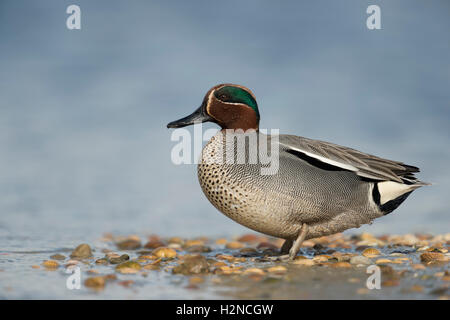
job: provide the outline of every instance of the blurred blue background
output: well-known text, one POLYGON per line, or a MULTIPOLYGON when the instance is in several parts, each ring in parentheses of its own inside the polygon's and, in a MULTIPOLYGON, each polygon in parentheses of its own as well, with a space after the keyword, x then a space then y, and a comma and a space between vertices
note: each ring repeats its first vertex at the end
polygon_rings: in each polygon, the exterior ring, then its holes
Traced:
POLYGON ((215 84, 229 82, 245 85, 254 91, 260 107, 262 128, 279 128, 281 132, 325 140, 421 167, 420 178, 436 185, 418 190, 395 212, 357 230, 376 233, 449 232, 450 149, 450 38, 450 1, 440 1, 225 1, 3 1, 0 6, 0 235, 5 245, 42 247, 47 239, 83 239, 109 232, 191 236, 218 236, 240 234, 247 230, 219 213, 205 198, 198 184, 195 165, 174 166, 169 158, 173 143, 165 124, 190 113, 199 106, 206 91, 215 84), (366 26, 366 7, 371 4, 380 4, 382 30, 368 30, 366 26), (81 6, 81 30, 68 30, 66 9, 71 3, 81 6))

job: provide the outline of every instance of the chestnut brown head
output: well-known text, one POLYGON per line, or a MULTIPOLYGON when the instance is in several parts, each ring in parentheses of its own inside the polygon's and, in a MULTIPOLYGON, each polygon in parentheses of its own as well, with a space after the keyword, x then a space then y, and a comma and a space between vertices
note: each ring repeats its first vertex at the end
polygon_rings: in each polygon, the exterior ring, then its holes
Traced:
POLYGON ((218 124, 224 129, 241 129, 245 130, 250 129, 258 130, 260 117, 257 102, 252 92, 247 88, 243 86, 232 84, 220 84, 210 89, 205 96, 200 107, 190 115, 184 118, 172 122, 167 125, 168 128, 178 128, 201 122, 213 122, 218 124))

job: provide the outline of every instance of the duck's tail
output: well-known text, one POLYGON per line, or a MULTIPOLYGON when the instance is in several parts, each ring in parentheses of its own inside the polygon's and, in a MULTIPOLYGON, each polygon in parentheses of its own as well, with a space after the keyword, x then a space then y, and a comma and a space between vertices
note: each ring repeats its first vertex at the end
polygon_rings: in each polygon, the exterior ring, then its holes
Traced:
POLYGON ((412 175, 408 177, 401 177, 403 183, 392 181, 384 181, 375 183, 374 190, 374 198, 380 209, 384 214, 388 214, 394 210, 415 190, 421 187, 431 185, 431 183, 425 182, 418 180, 412 175))

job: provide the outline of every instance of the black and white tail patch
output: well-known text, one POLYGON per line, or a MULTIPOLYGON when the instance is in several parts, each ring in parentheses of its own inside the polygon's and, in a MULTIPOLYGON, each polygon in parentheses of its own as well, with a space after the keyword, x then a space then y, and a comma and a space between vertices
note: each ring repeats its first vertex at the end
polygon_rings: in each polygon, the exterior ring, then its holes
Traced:
POLYGON ((380 209, 385 215, 390 213, 396 209, 411 193, 414 190, 421 186, 417 185, 408 185, 395 182, 391 181, 380 182, 374 183, 374 187, 372 193, 373 199, 380 209))

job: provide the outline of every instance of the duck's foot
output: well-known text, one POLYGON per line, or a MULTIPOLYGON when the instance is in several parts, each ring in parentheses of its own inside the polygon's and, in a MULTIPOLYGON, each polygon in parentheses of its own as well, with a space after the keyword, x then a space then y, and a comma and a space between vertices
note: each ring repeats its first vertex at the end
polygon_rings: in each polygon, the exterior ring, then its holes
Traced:
POLYGON ((285 240, 280 250, 280 254, 279 256, 271 257, 271 260, 277 261, 286 261, 290 260, 290 261, 294 260, 294 259, 298 252, 300 248, 302 243, 306 237, 308 232, 308 225, 304 223, 301 228, 297 237, 294 241, 290 239, 285 240))
MULTIPOLYGON (((300 248, 302 243, 305 239, 307 235, 308 231, 308 225, 305 223, 304 223, 301 228, 299 234, 297 238, 293 243, 289 250, 288 260, 293 261, 298 252, 300 248)), ((285 243, 286 244, 287 240, 285 243)), ((283 246, 284 248, 284 243, 283 246)))

